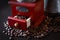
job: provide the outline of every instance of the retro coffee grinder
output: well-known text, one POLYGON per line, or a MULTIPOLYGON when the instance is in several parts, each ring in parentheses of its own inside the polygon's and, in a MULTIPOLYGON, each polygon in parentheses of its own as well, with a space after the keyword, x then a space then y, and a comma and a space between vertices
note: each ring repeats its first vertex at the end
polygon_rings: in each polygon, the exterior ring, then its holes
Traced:
POLYGON ((42 22, 45 17, 44 14, 44 0, 30 0, 24 1, 26 0, 21 0, 21 3, 20 0, 12 0, 8 2, 11 6, 12 10, 12 16, 8 17, 8 22, 11 27, 20 28, 18 29, 26 30, 30 27, 35 28, 42 22), (39 4, 40 4, 40 5, 39 6, 39 4))
MULTIPOLYGON (((30 34, 32 34, 36 33, 34 32, 36 29, 36 28, 40 27, 38 26, 41 25, 42 21, 47 17, 44 15, 44 0, 11 0, 7 3, 10 4, 12 11, 12 15, 8 17, 8 21, 5 23, 4 24, 7 31, 8 32, 2 31, 6 33, 4 34, 8 34, 10 36, 10 40, 13 36, 17 37, 15 36, 26 36, 30 34)), ((37 33, 38 31, 35 32, 37 33)), ((31 36, 33 35, 29 35, 31 36)), ((40 30, 40 29, 39 28, 39 30, 40 30)), ((43 37, 43 34, 42 35, 43 37)))
POLYGON ((60 7, 59 6, 60 6, 59 2, 60 3, 60 1, 59 0, 49 0, 49 1, 48 0, 45 1, 45 0, 11 0, 8 3, 11 7, 12 10, 11 11, 12 11, 12 15, 11 16, 8 16, 8 19, 7 22, 4 22, 5 29, 7 30, 3 31, 3 33, 7 34, 7 35, 9 35, 9 39, 11 39, 14 38, 16 40, 15 38, 17 37, 17 38, 19 37, 22 36, 22 37, 27 37, 28 38, 28 37, 41 38, 47 35, 48 33, 50 33, 51 31, 56 31, 57 30, 59 31, 60 30, 60 25, 59 24, 60 24, 60 17, 59 16, 54 18, 52 16, 56 15, 57 12, 59 13, 60 12, 60 7), (48 13, 48 15, 47 14, 45 16, 44 11, 46 11, 48 13), (46 3, 46 6, 45 3, 46 3), (53 14, 55 14, 53 15, 53 14), (47 4, 48 3, 48 4, 47 4), (46 10, 47 10, 47 11, 46 10), (50 13, 50 14, 49 14, 50 13))

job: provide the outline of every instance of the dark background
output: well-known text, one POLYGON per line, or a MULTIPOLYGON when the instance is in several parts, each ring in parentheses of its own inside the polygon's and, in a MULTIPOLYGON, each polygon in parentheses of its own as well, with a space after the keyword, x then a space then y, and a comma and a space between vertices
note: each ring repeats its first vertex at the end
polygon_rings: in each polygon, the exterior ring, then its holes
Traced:
MULTIPOLYGON (((4 23, 7 19, 7 17, 11 15, 11 9, 9 5, 8 4, 8 0, 0 0, 0 40, 9 40, 7 35, 6 35, 3 33, 2 32, 4 29, 3 21, 4 23)), ((40 39, 32 38, 29 40, 60 40, 60 32, 55 32, 57 33, 52 32, 50 33, 48 33, 50 34, 45 37, 40 39)), ((20 38, 20 40, 27 40, 24 38, 20 38)))

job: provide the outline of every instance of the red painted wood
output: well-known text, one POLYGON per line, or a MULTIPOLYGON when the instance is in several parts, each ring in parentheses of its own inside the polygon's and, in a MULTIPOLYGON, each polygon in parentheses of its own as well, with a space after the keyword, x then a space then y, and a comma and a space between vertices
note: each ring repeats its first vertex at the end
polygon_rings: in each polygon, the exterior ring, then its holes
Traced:
MULTIPOLYGON (((16 16, 16 15, 22 15, 22 16, 26 16, 31 18, 31 27, 34 27, 35 28, 35 27, 38 27, 38 25, 40 25, 41 23, 44 19, 46 17, 44 16, 44 0, 38 0, 37 2, 34 3, 28 3, 28 2, 26 3, 24 2, 24 3, 19 3, 15 1, 10 1, 8 2, 11 5, 11 8, 12 8, 12 16, 16 16), (16 10, 16 8, 18 6, 26 7, 27 9, 29 9, 29 12, 19 12, 18 10, 16 10)), ((22 26, 22 29, 24 28, 24 29, 26 29, 26 25, 24 24, 23 25, 25 25, 25 26, 22 26)), ((12 21, 12 19, 8 21, 11 23, 10 25, 12 25, 12 22, 11 21, 12 21)), ((18 21, 18 20, 15 20, 13 21, 14 22, 14 21, 18 21)), ((20 19, 21 20, 21 19, 20 19)), ((20 21, 19 22, 20 22, 20 21)))
POLYGON ((14 18, 12 17, 8 17, 8 22, 11 27, 14 27, 20 29, 27 30, 26 25, 26 20, 14 18), (18 23, 18 26, 16 27, 13 25, 16 23, 18 23))

